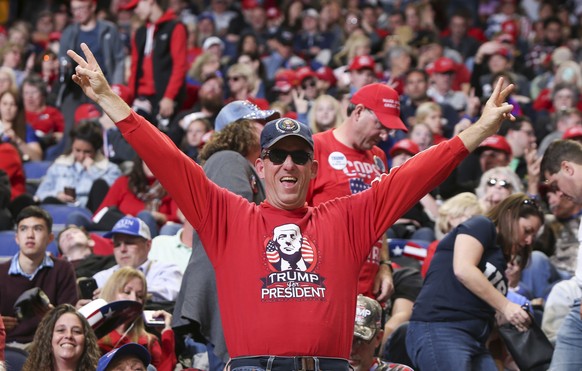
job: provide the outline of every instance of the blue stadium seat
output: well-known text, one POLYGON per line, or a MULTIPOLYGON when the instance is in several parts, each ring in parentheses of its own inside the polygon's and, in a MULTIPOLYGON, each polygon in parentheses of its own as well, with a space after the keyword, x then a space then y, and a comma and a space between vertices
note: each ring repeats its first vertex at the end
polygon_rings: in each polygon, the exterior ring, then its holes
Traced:
POLYGON ((28 357, 28 352, 22 349, 17 348, 8 346, 6 346, 5 351, 5 357, 6 367, 7 371, 20 371, 22 368, 25 362, 28 357))
MULTIPOLYGON (((0 231, 0 258, 10 258, 20 250, 15 240, 15 231, 0 231)), ((47 251, 51 253, 54 257, 58 256, 58 250, 55 240, 47 246, 47 251)))
POLYGON ((67 218, 70 213, 75 212, 79 212, 83 213, 90 219, 92 218, 92 214, 90 210, 84 207, 67 205, 57 204, 41 204, 40 206, 44 209, 49 212, 53 219, 53 231, 55 235, 62 230, 66 226, 67 222, 67 218))
POLYGON ((48 169, 52 163, 51 161, 27 161, 29 162, 24 162, 23 166, 27 180, 39 180, 46 175, 48 169))

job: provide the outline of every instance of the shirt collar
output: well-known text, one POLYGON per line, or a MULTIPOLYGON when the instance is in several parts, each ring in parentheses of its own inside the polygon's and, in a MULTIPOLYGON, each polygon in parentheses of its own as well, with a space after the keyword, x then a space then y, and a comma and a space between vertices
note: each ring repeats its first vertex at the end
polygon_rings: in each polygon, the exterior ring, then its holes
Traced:
POLYGON ((21 275, 25 277, 31 281, 40 270, 46 267, 50 268, 54 267, 54 263, 47 252, 42 262, 32 274, 25 273, 22 269, 19 263, 19 256, 20 252, 18 252, 12 257, 11 264, 9 269, 8 274, 13 275, 21 275))

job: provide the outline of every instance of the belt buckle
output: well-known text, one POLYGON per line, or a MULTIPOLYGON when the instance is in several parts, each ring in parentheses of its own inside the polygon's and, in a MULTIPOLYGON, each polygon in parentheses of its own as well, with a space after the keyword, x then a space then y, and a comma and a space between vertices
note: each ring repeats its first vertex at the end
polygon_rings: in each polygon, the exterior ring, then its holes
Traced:
POLYGON ((297 357, 298 363, 298 367, 299 365, 298 371, 315 371, 315 359, 312 357, 297 357))

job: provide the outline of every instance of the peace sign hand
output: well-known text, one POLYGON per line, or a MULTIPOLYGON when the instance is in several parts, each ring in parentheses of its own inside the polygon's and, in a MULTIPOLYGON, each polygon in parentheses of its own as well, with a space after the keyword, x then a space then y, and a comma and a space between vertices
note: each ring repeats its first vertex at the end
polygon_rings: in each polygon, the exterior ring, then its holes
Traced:
POLYGON ((85 94, 95 102, 99 103, 99 98, 111 91, 111 89, 102 71, 93 54, 86 44, 82 42, 81 48, 85 56, 86 60, 71 49, 67 51, 67 55, 73 59, 78 65, 75 69, 75 73, 72 77, 73 81, 79 85, 85 94))

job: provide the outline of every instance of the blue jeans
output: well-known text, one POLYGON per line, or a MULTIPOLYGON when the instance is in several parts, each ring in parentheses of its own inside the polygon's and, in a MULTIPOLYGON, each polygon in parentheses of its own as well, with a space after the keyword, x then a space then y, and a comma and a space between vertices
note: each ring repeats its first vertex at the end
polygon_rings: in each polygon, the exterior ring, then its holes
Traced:
POLYGON ((569 314, 565 318, 557 334, 556 344, 551 365, 550 370, 554 371, 577 371, 582 370, 582 321, 580 318, 580 299, 576 299, 569 314))
POLYGON ((490 332, 490 326, 482 320, 467 320, 456 322, 425 322, 411 321, 408 326, 406 338, 406 346, 408 354, 417 369, 421 371, 437 370, 498 371, 494 361, 485 344, 490 332))
POLYGON ((539 251, 533 251, 531 255, 530 261, 522 273, 521 281, 525 287, 531 290, 532 298, 542 298, 546 299, 553 286, 558 282, 564 279, 545 254, 539 251))

